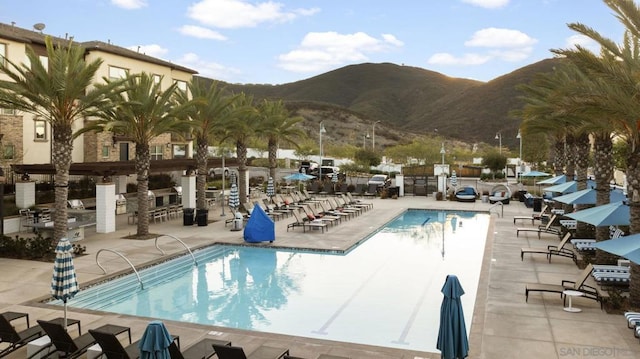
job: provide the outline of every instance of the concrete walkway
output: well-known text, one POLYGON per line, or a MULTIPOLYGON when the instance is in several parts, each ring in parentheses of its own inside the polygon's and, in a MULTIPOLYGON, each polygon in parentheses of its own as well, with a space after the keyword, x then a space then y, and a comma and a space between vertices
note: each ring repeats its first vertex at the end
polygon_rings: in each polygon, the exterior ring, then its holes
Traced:
MULTIPOLYGON (((471 358, 533 358, 640 357, 640 345, 621 315, 606 314, 595 301, 576 297, 572 303, 583 310, 579 314, 563 311, 563 303, 558 295, 533 293, 525 304, 524 288, 526 282, 557 283, 574 277, 581 271, 569 258, 554 258, 550 265, 544 255, 527 256, 520 261, 520 247, 542 247, 559 242, 557 236, 543 235, 541 240, 533 233, 522 233, 516 238, 515 231, 516 226, 531 226, 531 221, 513 224, 513 215, 531 215, 531 210, 516 200, 507 205, 491 209, 492 219, 488 236, 470 337, 471 358)), ((186 347, 206 336, 228 340, 250 352, 260 345, 282 346, 290 348, 292 355, 315 359, 321 352, 363 359, 390 358, 440 358, 440 353, 428 353, 247 331, 176 322, 165 321, 170 332, 180 336, 182 346, 186 347)), ((479 201, 472 203, 437 201, 432 197, 417 197, 408 196, 397 199, 365 199, 374 202, 374 209, 361 216, 330 229, 329 234, 303 232, 299 229, 287 232, 286 226, 293 218, 276 221, 276 246, 327 249, 346 249, 407 208, 450 209, 489 211, 492 205, 479 201)), ((61 315, 60 309, 40 302, 48 297, 52 264, 33 261, 0 258, 0 311, 29 312, 32 324, 37 319, 52 319, 61 315)), ((89 229, 83 242, 89 255, 79 257, 74 260, 82 286, 128 269, 128 265, 122 259, 108 253, 99 257, 109 274, 105 276, 96 264, 95 253, 102 248, 113 249, 126 254, 136 267, 164 259, 154 247, 154 240, 129 240, 122 237, 136 232, 135 226, 127 224, 126 215, 119 215, 116 234, 97 234, 89 229)), ((242 232, 232 232, 223 220, 231 218, 228 210, 224 218, 219 209, 211 209, 208 219, 217 221, 206 226, 184 227, 181 218, 149 226, 152 233, 176 235, 192 248, 216 243, 243 243, 242 232)), ((83 331, 105 324, 116 324, 130 326, 133 339, 141 336, 150 319, 93 311, 69 309, 69 317, 82 320, 83 331)), ((185 248, 175 241, 160 238, 160 246, 169 255, 183 252, 185 248)), ((9 358, 26 358, 26 348, 13 353, 9 358)), ((23 321, 16 321, 16 329, 24 329, 23 321)))

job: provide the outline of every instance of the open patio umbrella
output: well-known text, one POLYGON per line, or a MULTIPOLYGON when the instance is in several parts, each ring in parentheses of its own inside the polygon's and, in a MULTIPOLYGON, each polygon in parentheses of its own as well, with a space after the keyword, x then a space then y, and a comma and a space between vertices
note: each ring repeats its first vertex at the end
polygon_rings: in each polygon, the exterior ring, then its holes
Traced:
POLYGON ((624 204, 624 202, 614 202, 606 205, 598 206, 567 214, 566 216, 570 218, 596 226, 625 225, 630 225, 630 215, 629 206, 624 204))
POLYGON ((55 250, 56 254, 51 285, 51 293, 53 298, 64 301, 64 320, 63 324, 65 329, 67 328, 67 301, 73 297, 79 291, 75 268, 74 267, 72 251, 72 246, 67 238, 62 238, 58 243, 55 250))
POLYGON ((229 200, 229 207, 233 209, 235 211, 234 212, 239 208, 240 204, 239 194, 238 189, 235 183, 233 183, 230 190, 229 197, 228 202, 229 200))
POLYGON ((169 348, 173 339, 166 328, 162 321, 155 320, 157 321, 151 321, 147 326, 138 344, 138 348, 140 349, 140 359, 171 359, 169 348))
POLYGON ((608 240, 597 242, 593 244, 594 247, 602 250, 625 258, 637 264, 640 264, 640 232, 632 235, 620 237, 608 240))
POLYGON ((563 183, 544 188, 543 190, 546 192, 553 192, 565 194, 575 192, 577 189, 577 182, 575 181, 571 181, 563 183))
POLYGON ((544 172, 538 171, 530 171, 519 175, 522 177, 546 177, 551 175, 549 174, 544 172))
MULTIPOLYGON (((567 194, 553 198, 553 200, 559 202, 567 204, 596 204, 596 189, 586 189, 583 190, 567 194)), ((624 201, 626 197, 622 191, 614 190, 610 192, 610 202, 617 202, 624 201)))
POLYGON ((464 358, 468 356, 469 347, 463 310, 460 297, 465 293, 456 275, 448 275, 441 291, 444 296, 441 306, 440 317, 440 324, 437 342, 437 349, 441 351, 441 358, 447 359, 464 358))
POLYGON ((300 182, 303 181, 307 181, 311 179, 315 178, 315 176, 297 172, 292 174, 291 174, 284 177, 285 180, 290 181, 298 181, 298 187, 300 187, 300 182))
POLYGON ((561 175, 546 179, 538 182, 538 184, 550 185, 554 185, 564 183, 566 182, 566 176, 564 175, 561 175))
POLYGON ((275 189, 274 182, 272 177, 269 177, 266 190, 266 194, 269 198, 271 201, 274 195, 275 197, 275 189))

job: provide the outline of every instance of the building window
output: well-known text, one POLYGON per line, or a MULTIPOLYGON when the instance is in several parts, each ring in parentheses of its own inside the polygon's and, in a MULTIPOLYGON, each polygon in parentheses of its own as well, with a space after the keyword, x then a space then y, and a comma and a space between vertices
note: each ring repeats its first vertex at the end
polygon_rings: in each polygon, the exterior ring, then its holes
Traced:
POLYGON ((152 77, 154 84, 160 84, 161 82, 161 76, 157 74, 153 74, 152 77))
POLYGON ((150 147, 150 152, 151 160, 159 160, 163 159, 163 147, 165 146, 159 145, 153 145, 151 146, 150 147))
POLYGON ((0 109, 0 115, 15 115, 16 113, 15 109, 1 108, 0 109))
POLYGON ((3 146, 3 158, 6 159, 14 159, 15 155, 15 148, 13 144, 7 144, 3 146))
POLYGON ((187 152, 187 146, 183 144, 179 144, 181 145, 173 145, 173 158, 186 158, 187 152))
POLYGON ((48 72, 49 63, 48 61, 48 57, 44 56, 40 55, 42 56, 39 56, 39 59, 42 65, 47 71, 48 72))
POLYGON ((5 64, 6 54, 7 49, 7 45, 4 43, 0 43, 0 62, 3 64, 5 64))
POLYGON ((123 68, 113 66, 109 66, 109 78, 112 79, 122 79, 126 77, 128 73, 128 70, 123 68))
POLYGON ((102 157, 104 158, 108 158, 110 154, 110 146, 107 144, 103 144, 102 149, 102 157))
POLYGON ((34 119, 35 134, 35 138, 33 138, 37 141, 45 141, 47 140, 46 121, 37 119, 35 121, 34 119))
POLYGON ((177 88, 181 90, 186 92, 187 90, 187 83, 186 81, 178 80, 174 80, 177 85, 177 88))

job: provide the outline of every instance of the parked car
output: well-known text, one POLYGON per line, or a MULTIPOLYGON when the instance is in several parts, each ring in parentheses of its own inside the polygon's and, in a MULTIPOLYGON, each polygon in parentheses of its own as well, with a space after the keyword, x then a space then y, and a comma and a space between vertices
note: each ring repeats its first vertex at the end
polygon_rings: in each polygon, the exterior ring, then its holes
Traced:
POLYGON ((312 174, 312 172, 318 168, 318 164, 314 162, 308 161, 301 161, 301 164, 299 170, 300 173, 312 174))
POLYGON ((230 171, 229 167, 224 167, 224 169, 220 167, 216 167, 218 168, 213 168, 209 169, 208 175, 211 177, 222 176, 224 172, 225 179, 226 178, 228 178, 231 172, 230 171))
POLYGON ((376 174, 378 175, 374 175, 368 180, 367 184, 368 186, 372 185, 376 185, 379 187, 386 187, 390 186, 391 182, 391 178, 390 180, 387 175, 381 174, 376 174))
MULTIPOLYGON (((345 174, 341 173, 339 167, 331 166, 320 166, 323 179, 327 179, 331 180, 333 176, 334 173, 337 173, 338 177, 339 180, 343 180, 347 177, 346 176, 345 174)), ((309 173, 307 173, 317 177, 319 174, 319 168, 315 168, 309 173)))

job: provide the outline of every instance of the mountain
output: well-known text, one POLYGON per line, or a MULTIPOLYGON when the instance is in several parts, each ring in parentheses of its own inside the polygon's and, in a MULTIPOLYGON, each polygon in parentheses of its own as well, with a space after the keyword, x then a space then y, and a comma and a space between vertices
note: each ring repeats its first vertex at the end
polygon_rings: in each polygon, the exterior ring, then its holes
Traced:
POLYGON ((338 142, 359 141, 366 143, 366 135, 373 131, 373 124, 378 121, 375 135, 376 143, 383 146, 400 142, 407 139, 406 134, 424 134, 433 132, 469 143, 476 142, 494 143, 497 131, 503 134, 503 146, 517 146, 516 134, 521 120, 509 117, 509 112, 523 106, 517 86, 531 81, 537 73, 551 71, 560 59, 547 59, 522 68, 488 82, 448 77, 439 73, 420 68, 387 63, 367 63, 348 66, 300 81, 279 85, 220 83, 229 90, 253 95, 256 100, 267 99, 282 99, 292 111, 305 117, 304 128, 308 129, 309 136, 317 136, 318 122, 324 120, 331 140, 338 142))

